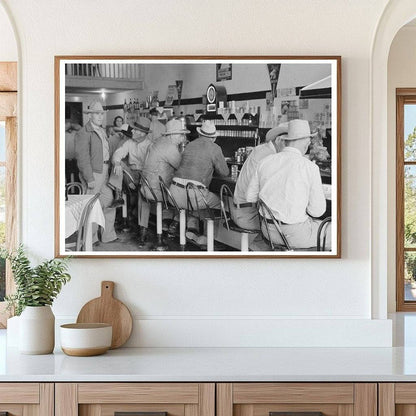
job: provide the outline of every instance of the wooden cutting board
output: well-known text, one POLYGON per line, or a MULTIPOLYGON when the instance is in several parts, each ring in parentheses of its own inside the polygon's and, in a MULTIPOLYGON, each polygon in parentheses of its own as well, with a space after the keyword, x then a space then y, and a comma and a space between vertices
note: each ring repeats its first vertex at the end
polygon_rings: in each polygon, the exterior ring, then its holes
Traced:
POLYGON ((112 339, 111 350, 121 346, 127 341, 131 334, 132 330, 132 317, 127 307, 120 301, 114 298, 113 294, 115 283, 111 281, 103 281, 101 284, 101 296, 90 301, 83 306, 77 317, 77 323, 107 323, 112 325, 112 339))

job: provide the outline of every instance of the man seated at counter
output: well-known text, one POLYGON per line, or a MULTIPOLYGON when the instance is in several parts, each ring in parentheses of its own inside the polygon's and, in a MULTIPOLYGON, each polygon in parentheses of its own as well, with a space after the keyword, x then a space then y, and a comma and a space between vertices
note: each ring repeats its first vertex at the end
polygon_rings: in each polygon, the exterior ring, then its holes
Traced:
MULTIPOLYGON (((198 203, 201 208, 205 206, 203 199, 204 198, 210 208, 218 209, 222 206, 219 196, 209 191, 208 187, 212 179, 214 171, 220 176, 229 176, 229 169, 220 146, 215 143, 217 134, 215 125, 211 121, 207 120, 202 123, 201 127, 197 127, 198 138, 189 143, 185 148, 180 165, 174 176, 170 190, 180 208, 187 208, 186 184, 191 181, 202 191, 197 193, 197 201, 191 201, 194 206, 198 203)), ((194 217, 188 215, 188 229, 198 232, 198 220, 194 217)))
MULTIPOLYGON (((186 134, 191 131, 184 129, 180 120, 172 119, 166 124, 166 132, 153 143, 149 147, 142 174, 147 180, 158 200, 162 199, 161 191, 159 181, 159 175, 163 180, 168 187, 170 187, 175 170, 179 168, 182 156, 178 146, 186 140, 186 134)), ((140 241, 145 242, 148 225, 150 209, 149 205, 142 199, 140 201, 139 221, 140 231, 140 241)), ((175 231, 178 221, 172 222, 172 233, 175 231)), ((145 194, 147 198, 152 199, 152 195, 145 194)))
POLYGON ((249 183, 261 160, 270 155, 280 152, 284 146, 284 142, 281 138, 282 135, 288 132, 288 123, 283 123, 278 126, 271 129, 267 132, 265 139, 265 143, 255 147, 248 157, 243 166, 237 180, 234 193, 233 204, 230 204, 231 216, 236 225, 244 229, 254 230, 260 228, 257 206, 255 202, 248 202, 246 195, 249 183))
MULTIPOLYGON (((284 136, 285 146, 281 152, 268 156, 260 162, 249 184, 247 191, 247 202, 255 202, 259 199, 263 200, 270 209, 277 220, 281 222, 281 228, 292 248, 308 248, 316 246, 317 231, 321 221, 314 218, 323 215, 326 209, 326 203, 318 166, 305 157, 312 136, 316 134, 311 134, 308 120, 298 120, 288 122, 288 134, 284 136)), ((283 245, 283 241, 274 227, 269 227, 270 237, 275 244, 283 245)), ((268 237, 266 226, 262 223, 262 231, 264 236, 268 237)), ((330 238, 327 238, 328 246, 330 246, 330 238)), ((327 231, 330 235, 329 226, 327 231)))
POLYGON ((123 205, 122 192, 123 169, 128 172, 135 182, 130 185, 134 189, 137 187, 139 178, 139 171, 143 169, 144 163, 148 148, 151 143, 147 136, 150 126, 150 122, 147 118, 141 117, 138 122, 134 124, 134 129, 131 125, 123 124, 121 129, 123 133, 128 139, 114 151, 112 158, 113 169, 108 184, 116 193, 114 201, 112 205, 113 208, 123 205), (127 163, 121 161, 128 156, 127 163))

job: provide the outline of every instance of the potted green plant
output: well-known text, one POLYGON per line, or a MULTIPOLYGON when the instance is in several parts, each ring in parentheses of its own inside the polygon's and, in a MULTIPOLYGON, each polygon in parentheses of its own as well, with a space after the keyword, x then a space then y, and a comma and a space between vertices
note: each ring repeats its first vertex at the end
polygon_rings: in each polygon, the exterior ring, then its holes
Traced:
POLYGON ((55 319, 51 307, 53 302, 63 287, 70 279, 68 271, 68 259, 53 259, 44 261, 36 266, 32 266, 24 248, 21 244, 16 250, 8 251, 4 249, 0 250, 0 256, 10 261, 16 288, 16 293, 5 297, 8 307, 15 315, 20 316, 19 321, 19 349, 21 353, 30 354, 44 354, 51 353, 54 348, 54 339, 55 319))

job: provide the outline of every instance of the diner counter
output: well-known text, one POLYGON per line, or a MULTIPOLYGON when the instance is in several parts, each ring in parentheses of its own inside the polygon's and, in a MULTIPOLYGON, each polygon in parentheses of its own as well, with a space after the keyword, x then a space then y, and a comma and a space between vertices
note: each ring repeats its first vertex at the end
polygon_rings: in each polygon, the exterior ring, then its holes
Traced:
POLYGON ((358 381, 416 381, 416 347, 378 348, 121 348, 96 357, 68 357, 58 348, 51 355, 21 355, 14 349, 6 349, 6 330, 0 330, 0 381, 5 382, 132 382, 156 381, 163 382, 176 381, 180 382, 195 381, 201 382, 244 381, 260 382, 285 381, 358 381))

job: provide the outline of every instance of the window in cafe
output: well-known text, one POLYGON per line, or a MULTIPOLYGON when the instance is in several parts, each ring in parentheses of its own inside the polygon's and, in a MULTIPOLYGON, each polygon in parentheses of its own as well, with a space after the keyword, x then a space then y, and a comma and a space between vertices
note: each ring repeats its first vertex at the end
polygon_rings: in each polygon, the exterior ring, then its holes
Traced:
MULTIPOLYGON (((17 224, 18 222, 16 204, 17 148, 17 120, 16 116, 17 102, 17 64, 14 62, 0 62, 0 172, 0 246, 9 249, 16 247, 17 241, 17 224)), ((5 310, 4 296, 14 291, 14 284, 9 264, 0 259, 0 328, 5 326, 8 314, 5 310)))
MULTIPOLYGON (((5 153, 6 145, 5 122, 0 121, 0 246, 4 247, 6 240, 6 219, 5 217, 6 205, 6 157, 5 153)), ((0 302, 4 300, 6 280, 5 263, 3 259, 0 259, 0 302)))
POLYGON ((397 119, 396 128, 397 144, 396 149, 397 153, 396 192, 396 208, 397 214, 396 231, 397 235, 396 260, 397 273, 396 284, 397 311, 416 311, 416 89, 397 89, 397 119))

